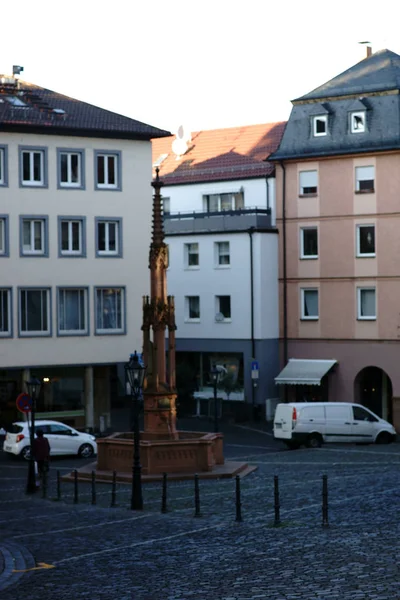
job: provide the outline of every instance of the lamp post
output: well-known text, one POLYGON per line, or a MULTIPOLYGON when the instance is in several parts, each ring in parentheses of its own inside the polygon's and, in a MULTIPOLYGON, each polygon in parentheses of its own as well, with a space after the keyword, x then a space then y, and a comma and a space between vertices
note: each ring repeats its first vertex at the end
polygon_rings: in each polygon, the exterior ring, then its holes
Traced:
POLYGON ((143 504, 141 478, 140 448, 139 413, 139 399, 143 389, 146 367, 140 364, 136 350, 135 353, 131 355, 128 363, 126 363, 125 368, 127 379, 130 385, 130 389, 133 403, 133 419, 134 441, 134 449, 132 475, 132 483, 131 510, 143 510, 143 504))
POLYGON ((35 463, 33 454, 33 450, 35 429, 35 420, 36 398, 40 392, 41 382, 39 379, 33 377, 30 381, 26 382, 27 388, 32 401, 31 408, 31 415, 29 432, 30 434, 30 451, 28 467, 28 474, 26 492, 28 494, 32 494, 36 492, 35 467, 35 463))
POLYGON ((218 433, 219 428, 218 427, 218 417, 217 394, 217 387, 223 373, 221 368, 218 368, 218 366, 214 365, 211 371, 211 377, 213 382, 214 394, 214 433, 218 433))

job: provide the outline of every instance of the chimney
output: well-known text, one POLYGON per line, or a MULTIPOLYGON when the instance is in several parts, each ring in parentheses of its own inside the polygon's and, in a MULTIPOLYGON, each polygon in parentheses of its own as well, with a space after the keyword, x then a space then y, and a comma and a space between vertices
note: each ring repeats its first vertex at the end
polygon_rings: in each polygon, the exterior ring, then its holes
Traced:
POLYGON ((367 53, 366 51, 366 57, 369 58, 372 54, 372 47, 367 45, 366 49, 367 53))

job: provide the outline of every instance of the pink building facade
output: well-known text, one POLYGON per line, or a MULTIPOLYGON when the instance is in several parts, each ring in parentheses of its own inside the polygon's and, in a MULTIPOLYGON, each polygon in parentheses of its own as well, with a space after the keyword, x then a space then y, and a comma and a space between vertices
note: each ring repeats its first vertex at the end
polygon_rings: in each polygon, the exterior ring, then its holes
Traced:
POLYGON ((400 57, 386 50, 373 55, 309 94, 293 102, 293 110, 279 149, 273 156, 276 161, 277 215, 280 238, 280 331, 282 362, 286 377, 277 376, 276 380, 286 400, 319 400, 360 402, 400 429, 400 129, 399 117, 400 57), (322 360, 336 363, 327 371, 322 368, 318 381, 307 382, 303 376, 308 364, 322 360), (303 359, 304 363, 290 363, 290 359, 303 359))

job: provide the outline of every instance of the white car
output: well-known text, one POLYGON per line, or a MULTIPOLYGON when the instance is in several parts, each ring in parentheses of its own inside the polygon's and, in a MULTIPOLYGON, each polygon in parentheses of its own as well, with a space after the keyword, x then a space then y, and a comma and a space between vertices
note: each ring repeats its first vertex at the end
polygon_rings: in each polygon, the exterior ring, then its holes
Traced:
MULTIPOLYGON (((60 422, 48 420, 37 420, 35 423, 35 433, 40 428, 43 432, 45 437, 49 440, 51 456, 68 455, 76 454, 83 458, 89 458, 98 453, 97 452, 96 438, 92 435, 80 432, 60 422)), ((3 446, 3 451, 19 456, 25 459, 29 459, 30 455, 30 437, 28 423, 22 421, 20 422, 14 422, 6 435, 3 446)))

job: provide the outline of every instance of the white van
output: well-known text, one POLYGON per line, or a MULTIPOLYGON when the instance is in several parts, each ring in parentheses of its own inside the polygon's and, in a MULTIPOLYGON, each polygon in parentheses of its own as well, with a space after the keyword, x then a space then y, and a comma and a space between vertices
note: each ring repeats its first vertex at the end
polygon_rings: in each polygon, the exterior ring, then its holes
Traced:
POLYGON ((390 443, 396 439, 396 431, 391 424, 380 418, 368 409, 358 404, 333 402, 315 402, 311 403, 282 403, 277 405, 274 420, 274 438, 281 440, 290 448, 298 448, 303 444, 312 448, 320 447, 323 442, 390 443))

